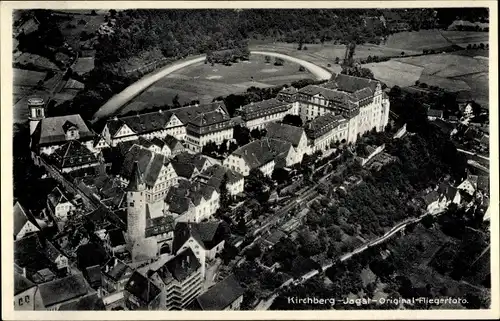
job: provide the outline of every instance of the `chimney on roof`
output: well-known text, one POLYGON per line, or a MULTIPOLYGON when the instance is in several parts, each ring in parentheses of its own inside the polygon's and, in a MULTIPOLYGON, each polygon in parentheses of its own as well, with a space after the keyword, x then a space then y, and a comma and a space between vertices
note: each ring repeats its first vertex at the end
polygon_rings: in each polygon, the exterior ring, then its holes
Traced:
POLYGON ((187 264, 191 263, 190 262, 190 256, 188 255, 187 254, 186 259, 187 264))

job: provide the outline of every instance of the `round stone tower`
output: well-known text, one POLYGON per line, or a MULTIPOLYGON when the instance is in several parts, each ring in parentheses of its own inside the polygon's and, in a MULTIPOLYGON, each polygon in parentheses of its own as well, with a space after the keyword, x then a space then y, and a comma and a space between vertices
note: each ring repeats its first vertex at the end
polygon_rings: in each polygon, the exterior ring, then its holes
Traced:
POLYGON ((133 166, 133 167, 129 183, 126 190, 127 194, 127 232, 130 242, 135 242, 145 238, 146 220, 146 209, 145 194, 146 186, 139 170, 137 160, 133 166))

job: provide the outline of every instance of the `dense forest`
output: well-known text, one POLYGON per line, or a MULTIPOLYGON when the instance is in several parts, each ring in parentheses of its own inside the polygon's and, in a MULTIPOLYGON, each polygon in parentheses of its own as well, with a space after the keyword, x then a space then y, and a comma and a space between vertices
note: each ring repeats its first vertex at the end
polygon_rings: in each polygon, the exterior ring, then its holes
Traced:
POLYGON ((456 17, 475 21, 488 15, 487 9, 470 10, 445 8, 435 10, 429 9, 288 9, 210 10, 206 9, 194 10, 128 10, 117 12, 112 10, 110 14, 113 21, 113 33, 105 36, 107 41, 100 41, 101 45, 98 49, 98 60, 109 62, 137 55, 141 52, 155 47, 160 48, 165 57, 177 57, 219 50, 239 48, 242 42, 251 39, 271 39, 275 41, 302 43, 316 43, 328 41, 343 43, 355 42, 359 44, 370 42, 378 43, 391 32, 387 25, 393 22, 406 22, 412 30, 433 28, 439 25, 449 25, 456 17), (378 19, 383 16, 388 18, 378 19))
MULTIPOLYGON (((85 84, 85 89, 80 92, 73 101, 54 110, 55 114, 79 113, 88 120, 98 108, 114 94, 122 90, 140 76, 124 73, 124 62, 130 59, 137 59, 156 51, 170 62, 191 55, 206 54, 210 57, 209 62, 220 62, 228 64, 239 59, 248 59, 248 41, 254 39, 295 43, 302 45, 308 43, 322 43, 328 41, 344 44, 379 43, 394 31, 391 25, 403 23, 408 25, 410 30, 428 29, 447 25, 457 18, 475 21, 485 20, 488 15, 488 9, 466 10, 460 8, 418 9, 225 9, 216 10, 210 9, 182 10, 149 9, 117 11, 109 10, 105 17, 105 23, 109 32, 82 33, 82 39, 93 39, 95 43, 95 70, 77 79, 85 84)), ((19 34, 19 48, 23 51, 35 53, 51 58, 56 47, 61 47, 64 40, 56 20, 61 19, 48 10, 33 10, 34 14, 40 23, 38 30, 30 35, 19 34)), ((366 72, 363 70, 352 70, 355 74, 366 72)), ((67 77, 72 76, 69 69, 67 77)))
POLYGON ((259 39, 271 39, 278 41, 306 43, 335 40, 344 43, 354 40, 359 43, 372 42, 378 43, 388 33, 382 22, 368 26, 364 22, 364 15, 378 15, 377 10, 300 10, 294 9, 280 10, 276 9, 272 10, 253 9, 249 10, 203 10, 128 10, 111 14, 114 21, 113 34, 101 36, 106 38, 97 49, 97 59, 102 62, 115 62, 120 59, 136 56, 143 51, 158 47, 166 57, 179 57, 219 50, 238 48, 241 42, 252 38, 259 39))

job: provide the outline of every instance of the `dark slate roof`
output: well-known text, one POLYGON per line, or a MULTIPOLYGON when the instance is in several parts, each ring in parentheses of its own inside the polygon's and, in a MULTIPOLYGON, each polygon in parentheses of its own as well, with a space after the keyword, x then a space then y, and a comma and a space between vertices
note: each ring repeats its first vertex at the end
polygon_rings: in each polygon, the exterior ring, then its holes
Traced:
POLYGON ((275 244, 279 242, 282 238, 286 236, 286 235, 283 231, 279 230, 275 230, 273 233, 266 237, 265 236, 265 240, 274 245, 275 244))
POLYGON ((165 112, 155 112, 123 117, 109 119, 106 124, 110 133, 112 138, 125 124, 129 128, 135 133, 142 134, 163 129, 170 120, 173 114, 169 111, 165 112))
POLYGON ((489 176, 479 175, 477 181, 477 188, 480 190, 487 192, 489 192, 489 176))
POLYGON ((163 140, 157 137, 153 137, 150 141, 152 145, 155 145, 161 148, 163 148, 164 145, 165 147, 166 142, 163 140))
POLYGON ((119 208, 126 198, 126 194, 125 189, 120 186, 113 186, 108 189, 104 189, 100 191, 100 192, 102 203, 111 208, 119 208))
POLYGON ((153 142, 152 141, 140 136, 139 136, 137 140, 137 144, 146 148, 151 148, 149 147, 153 146, 153 142))
POLYGON ((369 88, 372 92, 375 92, 377 86, 380 82, 376 80, 347 75, 338 73, 338 74, 334 73, 328 84, 339 90, 347 92, 352 93, 356 92, 365 88, 369 88))
POLYGON ((212 287, 206 292, 198 296, 195 300, 187 309, 190 310, 223 310, 229 306, 235 301, 243 295, 244 290, 233 274, 232 274, 212 287))
POLYGON ((173 136, 169 135, 166 135, 166 136, 163 140, 171 150, 180 149, 178 148, 183 149, 183 147, 181 143, 178 139, 173 136))
POLYGON ((476 189, 477 187, 478 177, 480 176, 476 175, 468 175, 467 180, 469 180, 476 189))
POLYGON ((427 206, 439 200, 439 196, 438 192, 434 191, 432 191, 423 197, 424 200, 427 206))
POLYGON ((188 248, 175 256, 175 257, 168 261, 160 268, 156 272, 165 284, 169 284, 171 281, 175 280, 179 282, 182 282, 201 267, 201 265, 198 259, 190 248, 188 248))
POLYGON ((160 217, 147 219, 146 224, 146 232, 145 230, 146 237, 149 237, 154 236, 159 234, 168 233, 172 231, 173 231, 174 219, 170 216, 162 216, 160 217))
POLYGON ((65 132, 65 133, 71 129, 78 129, 78 126, 69 120, 65 121, 62 127, 64 132, 65 132))
POLYGON ((327 113, 314 119, 306 125, 305 131, 308 138, 315 139, 321 136, 340 125, 342 123, 346 121, 343 117, 339 115, 335 115, 331 113, 327 113))
POLYGON ((35 286, 36 285, 21 274, 15 271, 14 274, 14 295, 16 295, 25 291, 35 286))
POLYGON ((79 131, 80 140, 91 140, 95 135, 84 122, 80 115, 74 114, 75 115, 70 115, 54 117, 49 117, 41 120, 38 126, 36 136, 33 137, 35 142, 40 146, 47 145, 58 144, 66 142, 65 127, 67 130, 68 123, 75 125, 79 131))
POLYGON ((44 252, 46 256, 51 262, 55 263, 57 258, 62 255, 63 256, 65 256, 58 248, 53 245, 50 241, 46 240, 47 241, 41 241, 46 244, 44 244, 44 252))
POLYGON ((135 161, 133 165, 132 171, 130 176, 129 177, 129 183, 126 189, 128 191, 139 191, 143 185, 144 184, 143 177, 139 169, 138 162, 139 161, 135 161))
POLYGON ((116 281, 117 281, 128 278, 132 275, 133 271, 129 266, 122 261, 115 257, 112 257, 101 269, 102 274, 106 275, 112 279, 116 281))
POLYGON ((227 109, 223 101, 214 102, 197 106, 190 106, 170 110, 180 119, 183 124, 187 124, 191 120, 195 119, 197 116, 214 111, 220 108, 227 114, 227 109))
POLYGON ((47 198, 52 209, 54 209, 58 204, 68 202, 69 200, 67 196, 65 194, 60 188, 56 186, 47 197, 47 198))
POLYGON ((373 96, 373 92, 369 89, 371 88, 363 88, 353 93, 354 97, 359 101, 370 98, 373 96))
POLYGON ((28 221, 32 223, 37 227, 39 227, 36 221, 29 211, 28 213, 18 201, 14 206, 13 212, 14 216, 14 235, 17 235, 28 221))
POLYGON ((180 222, 175 225, 174 236, 172 247, 173 253, 176 253, 185 243, 191 236, 205 249, 209 250, 224 241, 229 234, 228 227, 224 222, 220 221, 221 222, 212 222, 190 223, 180 222))
POLYGON ((56 166, 63 168, 81 166, 88 164, 98 163, 98 160, 92 152, 84 145, 80 141, 73 140, 66 143, 55 151, 51 156, 51 159, 53 159, 56 166))
POLYGON ((231 184, 239 181, 244 178, 242 175, 235 171, 223 166, 218 164, 214 164, 202 172, 195 179, 200 182, 211 186, 215 188, 219 191, 225 174, 227 177, 227 182, 231 184))
POLYGON ((20 240, 19 240, 14 243, 15 253, 15 262, 20 266, 29 268, 36 271, 54 266, 56 260, 60 255, 65 256, 62 252, 49 241, 43 238, 41 238, 36 234, 32 234, 20 240))
POLYGON ((427 112, 427 116, 431 117, 442 118, 443 116, 443 112, 442 110, 430 109, 427 112))
POLYGON ((188 211, 189 207, 190 207, 191 201, 183 192, 183 191, 174 187, 171 187, 168 192, 165 198, 165 202, 169 205, 169 211, 180 215, 188 211))
POLYGON ((93 293, 86 295, 77 300, 67 303, 61 305, 58 310, 61 311, 102 311, 106 310, 103 300, 99 297, 97 293, 93 293))
POLYGON ((185 125, 192 119, 196 118, 198 115, 213 111, 220 107, 227 113, 227 110, 223 102, 214 102, 208 104, 197 106, 190 106, 164 111, 153 112, 130 116, 109 119, 107 122, 107 126, 111 136, 114 136, 122 126, 126 124, 134 133, 146 133, 164 129, 174 115, 185 125))
POLYGON ((192 182, 184 180, 179 182, 178 186, 170 187, 165 198, 165 202, 169 205, 169 211, 179 214, 186 212, 189 208, 190 201, 196 206, 200 204, 203 197, 206 200, 210 199, 215 189, 214 187, 196 182, 192 182))
POLYGON ((200 154, 191 154, 187 152, 183 152, 175 156, 171 161, 173 167, 178 176, 186 178, 191 178, 196 168, 199 172, 203 167, 207 159, 200 154))
POLYGON ((48 282, 53 280, 57 277, 56 276, 50 269, 46 268, 41 270, 40 270, 33 274, 32 275, 31 277, 34 282, 38 284, 48 282))
POLYGON ((119 142, 116 146, 111 148, 123 157, 125 156, 134 145, 139 145, 139 141, 137 140, 129 140, 131 141, 127 141, 119 142))
POLYGON ((109 230, 108 233, 109 240, 111 247, 115 247, 119 246, 124 245, 126 244, 124 234, 122 230, 118 228, 114 228, 116 229, 109 230))
POLYGON ((481 137, 480 142, 481 144, 487 146, 488 148, 489 144, 489 136, 484 135, 484 136, 481 137))
POLYGON ((125 156, 125 159, 121 168, 120 175, 126 179, 130 180, 134 173, 134 163, 137 162, 139 171, 142 175, 145 184, 151 187, 154 186, 159 175, 162 167, 167 161, 163 155, 157 154, 149 150, 136 145, 134 145, 125 156))
POLYGON ((189 120, 189 124, 199 127, 209 126, 215 124, 225 121, 226 121, 230 119, 228 115, 223 111, 219 110, 214 110, 216 111, 212 111, 205 113, 201 114, 189 120))
POLYGON ((440 131, 447 135, 451 135, 450 134, 455 127, 454 125, 441 119, 438 119, 434 121, 433 120, 432 124, 438 127, 440 131))
POLYGON ((439 185, 438 192, 444 196, 449 200, 453 200, 453 199, 456 195, 458 191, 455 187, 449 186, 451 185, 444 183, 442 183, 439 185))
POLYGON ((329 100, 334 102, 338 105, 340 105, 344 108, 349 109, 354 109, 357 107, 355 103, 357 101, 356 97, 348 93, 336 90, 315 85, 309 85, 299 90, 299 93, 308 95, 313 96, 319 94, 329 100))
POLYGON ((239 112, 244 120, 249 120, 259 118, 271 114, 288 110, 291 107, 289 103, 272 98, 272 99, 265 100, 257 102, 251 102, 251 103, 241 107, 241 109, 239 112))
POLYGON ((132 275, 126 285, 125 288, 126 291, 138 298, 144 303, 148 304, 152 302, 161 292, 159 288, 150 280, 143 275, 136 271, 132 275))
POLYGON ((100 267, 99 265, 96 265, 85 268, 85 275, 87 280, 91 287, 98 286, 102 285, 101 284, 101 272, 100 267))
POLYGON ((282 140, 289 142, 295 147, 297 147, 304 132, 303 128, 281 123, 269 122, 266 127, 267 132, 266 133, 266 137, 275 139, 282 140))
POLYGON ((254 141, 239 148, 233 152, 233 155, 236 155, 244 159, 248 166, 252 169, 257 168, 270 162, 276 158, 288 152, 292 146, 289 142, 268 138, 263 138, 263 139, 254 141))
POLYGON ((40 294, 44 307, 49 307, 55 304, 63 302, 80 297, 88 293, 88 289, 87 284, 82 274, 80 272, 79 274, 69 275, 69 276, 38 285, 38 290, 40 294))
POLYGON ((102 246, 95 243, 88 242, 90 243, 84 244, 79 246, 76 252, 77 256, 78 263, 78 267, 81 269, 91 266, 97 265, 102 266, 109 258, 107 253, 102 246))
POLYGON ((26 268, 32 271, 37 271, 45 268, 49 268, 53 266, 49 259, 45 256, 42 243, 37 234, 32 234, 14 242, 14 261, 19 267, 26 268))
MULTIPOLYGON (((103 202, 107 203, 108 206, 113 205, 117 208, 123 200, 125 196, 125 190, 122 186, 122 183, 119 179, 105 174, 99 173, 99 176, 89 176, 81 178, 80 184, 84 185, 94 193, 100 195, 103 202)), ((104 213, 96 213, 97 217, 102 216, 101 214, 105 214, 106 210, 104 213)))

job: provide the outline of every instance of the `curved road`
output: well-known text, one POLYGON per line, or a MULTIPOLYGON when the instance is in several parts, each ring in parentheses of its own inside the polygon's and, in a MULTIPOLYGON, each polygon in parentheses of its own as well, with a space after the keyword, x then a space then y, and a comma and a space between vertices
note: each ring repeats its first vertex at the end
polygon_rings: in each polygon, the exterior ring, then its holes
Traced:
MULTIPOLYGON (((151 74, 145 76, 114 96, 103 105, 99 109, 93 116, 92 123, 96 122, 98 120, 109 116, 113 114, 123 106, 146 89, 162 78, 185 67, 201 62, 205 61, 205 56, 204 56, 185 61, 172 64, 161 69, 151 74)), ((302 65, 319 80, 324 80, 329 79, 332 75, 331 73, 319 66, 307 61, 279 53, 262 51, 251 51, 251 54, 262 55, 266 55, 276 57, 302 65)))

